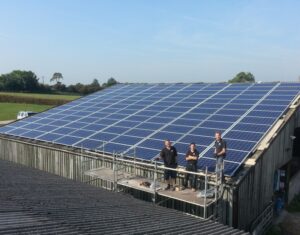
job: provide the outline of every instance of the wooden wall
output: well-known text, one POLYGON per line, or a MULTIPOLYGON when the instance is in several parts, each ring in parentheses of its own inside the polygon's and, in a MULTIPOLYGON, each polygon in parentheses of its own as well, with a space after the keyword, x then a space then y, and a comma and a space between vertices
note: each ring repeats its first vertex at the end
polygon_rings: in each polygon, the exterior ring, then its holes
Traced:
MULTIPOLYGON (((92 180, 92 178, 83 174, 85 170, 102 166, 105 162, 83 156, 74 152, 63 151, 62 149, 48 148, 44 148, 40 146, 29 143, 24 142, 20 142, 0 137, 0 159, 6 160, 18 163, 30 167, 35 168, 51 173, 67 178, 79 181, 86 182, 92 180)), ((96 180, 91 182, 94 185, 103 187, 107 188, 107 182, 103 182, 100 180, 96 180)))
POLYGON ((294 129, 300 126, 300 108, 292 115, 287 122, 281 129, 278 134, 273 140, 268 148, 258 157, 254 166, 250 168, 240 182, 235 187, 233 191, 233 219, 232 226, 249 231, 252 222, 257 218, 272 200, 273 194, 274 174, 276 170, 291 161, 292 157, 292 143, 290 136, 294 135, 294 129))

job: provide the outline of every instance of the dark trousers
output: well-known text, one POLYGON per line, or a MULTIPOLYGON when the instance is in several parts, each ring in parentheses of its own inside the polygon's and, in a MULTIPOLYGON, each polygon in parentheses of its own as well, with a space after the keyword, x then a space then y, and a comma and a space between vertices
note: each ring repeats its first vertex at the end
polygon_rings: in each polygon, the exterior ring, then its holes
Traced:
MULTIPOLYGON (((191 180, 192 182, 191 181, 191 186, 192 188, 196 188, 196 182, 197 178, 196 175, 187 173, 185 176, 184 185, 184 187, 187 187, 188 185, 188 181, 191 180)), ((193 164, 187 164, 186 169, 188 171, 197 172, 197 165, 193 164)))
POLYGON ((221 184, 223 181, 224 176, 223 173, 224 175, 223 170, 223 166, 224 158, 223 156, 219 156, 217 157, 216 158, 216 173, 217 179, 221 184))

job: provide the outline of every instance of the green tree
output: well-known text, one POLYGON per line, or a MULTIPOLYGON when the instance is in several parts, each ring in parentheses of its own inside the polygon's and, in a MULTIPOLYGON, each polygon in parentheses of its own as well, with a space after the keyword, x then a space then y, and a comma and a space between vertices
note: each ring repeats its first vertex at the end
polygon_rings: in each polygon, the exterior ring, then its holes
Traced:
POLYGON ((55 91, 61 91, 62 92, 66 91, 66 85, 61 83, 62 82, 57 82, 56 84, 52 86, 52 89, 55 91))
POLYGON ((0 78, 0 84, 1 90, 12 91, 30 91, 28 92, 37 91, 39 88, 39 83, 37 77, 32 71, 27 71, 15 70, 10 73, 1 75, 0 78))
POLYGON ((115 79, 111 77, 112 78, 109 78, 107 82, 103 84, 103 87, 109 87, 118 83, 115 79))
POLYGON ((24 91, 24 84, 22 78, 18 77, 19 76, 14 76, 10 74, 6 77, 5 86, 5 90, 10 91, 24 91))
POLYGON ((241 72, 239 73, 232 79, 227 82, 232 83, 251 83, 255 82, 255 78, 253 74, 249 72, 245 73, 246 72, 241 72))
POLYGON ((4 88, 4 84, 0 75, 0 91, 4 91, 5 89, 4 88))
POLYGON ((74 93, 78 93, 83 94, 85 85, 81 84, 82 83, 78 83, 74 85, 69 85, 67 89, 67 91, 74 93))
POLYGON ((100 84, 98 80, 96 79, 95 78, 91 84, 91 86, 95 86, 94 87, 100 88, 100 84))
POLYGON ((99 83, 97 79, 94 79, 92 83, 89 85, 89 89, 90 93, 95 92, 101 89, 101 85, 99 83))
POLYGON ((50 82, 57 82, 55 83, 61 82, 59 81, 63 79, 63 77, 62 73, 58 72, 55 72, 50 80, 50 82))
POLYGON ((23 71, 15 70, 17 71, 13 71, 12 74, 13 77, 17 77, 22 78, 23 82, 23 90, 26 91, 37 91, 38 87, 39 87, 39 83, 36 75, 31 71, 23 71))

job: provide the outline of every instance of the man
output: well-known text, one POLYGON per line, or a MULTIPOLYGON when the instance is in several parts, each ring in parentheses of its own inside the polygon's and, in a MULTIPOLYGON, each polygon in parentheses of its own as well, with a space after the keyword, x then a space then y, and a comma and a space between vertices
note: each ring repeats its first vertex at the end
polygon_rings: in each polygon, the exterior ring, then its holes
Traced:
MULTIPOLYGON (((187 162, 186 169, 188 171, 197 172, 197 164, 199 156, 199 153, 196 147, 195 143, 191 143, 190 146, 190 147, 186 154, 185 158, 187 162)), ((185 176, 183 191, 188 186, 188 182, 191 178, 192 182, 191 185, 193 193, 194 192, 196 191, 196 175, 191 174, 187 173, 185 176)))
MULTIPOLYGON (((160 157, 156 160, 162 159, 164 162, 164 166, 169 168, 173 168, 176 169, 177 167, 177 151, 175 147, 173 147, 170 140, 165 140, 164 143, 165 147, 161 150, 160 157)), ((164 173, 164 177, 168 185, 165 189, 165 190, 169 190, 170 188, 173 192, 175 190, 174 185, 175 185, 175 181, 177 174, 177 172, 172 170, 166 169, 164 173)))
POLYGON ((214 146, 215 148, 214 152, 216 159, 216 168, 217 176, 219 179, 221 183, 223 179, 223 170, 222 172, 223 161, 226 155, 227 148, 226 143, 222 138, 221 136, 221 132, 216 132, 215 135, 215 142, 214 146))

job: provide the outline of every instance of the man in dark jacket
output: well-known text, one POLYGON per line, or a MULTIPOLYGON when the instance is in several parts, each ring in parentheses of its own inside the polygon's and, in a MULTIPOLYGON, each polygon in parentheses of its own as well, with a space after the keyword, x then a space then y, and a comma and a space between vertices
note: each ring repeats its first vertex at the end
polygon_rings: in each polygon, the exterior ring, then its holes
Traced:
MULTIPOLYGON (((188 171, 197 172, 197 164, 199 156, 199 153, 194 142, 190 144, 190 148, 187 152, 185 158, 187 162, 186 166, 186 170, 188 171)), ((191 174, 187 173, 185 176, 184 185, 183 189, 184 189, 188 186, 188 182, 191 178, 192 182, 191 184, 192 190, 192 191, 196 192, 196 175, 191 174)))
MULTIPOLYGON (((173 147, 170 141, 171 140, 165 140, 164 143, 165 147, 161 150, 160 157, 157 159, 162 159, 164 162, 164 166, 168 168, 172 168, 176 169, 178 164, 177 163, 177 151, 175 147, 173 147)), ((164 173, 164 177, 168 185, 165 189, 165 190, 169 190, 170 188, 173 192, 174 190, 175 181, 177 174, 177 172, 172 170, 166 169, 164 173)))
POLYGON ((220 180, 222 183, 223 179, 223 162, 226 155, 227 148, 226 141, 222 139, 221 134, 221 132, 216 132, 215 135, 215 141, 214 148, 215 148, 214 152, 216 159, 216 168, 217 176, 220 180))

